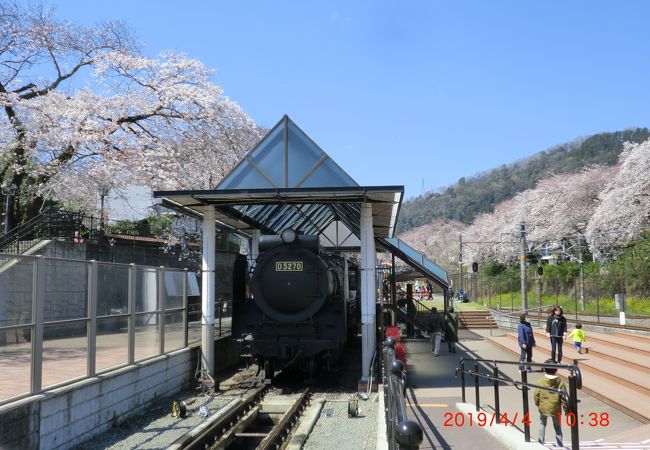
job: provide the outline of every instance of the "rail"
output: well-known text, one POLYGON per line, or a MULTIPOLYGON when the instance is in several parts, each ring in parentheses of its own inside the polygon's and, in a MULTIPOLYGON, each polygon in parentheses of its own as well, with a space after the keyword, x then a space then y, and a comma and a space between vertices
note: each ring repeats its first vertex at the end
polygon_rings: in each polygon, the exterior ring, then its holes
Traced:
MULTIPOLYGON (((499 365, 514 365, 521 366, 521 362, 517 361, 492 360, 488 359, 474 359, 460 358, 459 366, 456 370, 456 376, 460 376, 462 395, 462 402, 466 404, 466 389, 465 374, 472 375, 474 379, 475 401, 476 412, 480 412, 480 398, 479 381, 483 378, 493 382, 496 420, 497 423, 502 423, 503 418, 500 410, 499 383, 505 383, 522 390, 523 418, 530 418, 528 395, 529 388, 549 391, 562 396, 568 405, 567 420, 571 429, 572 449, 579 450, 579 431, 577 390, 582 388, 582 376, 577 361, 570 365, 539 363, 526 363, 527 366, 541 370, 548 368, 569 370, 569 392, 527 382, 528 372, 521 369, 521 382, 499 376, 499 365), (480 363, 492 365, 492 373, 480 373, 480 363), (473 362, 473 370, 465 368, 465 364, 468 360, 473 362), (574 418, 571 424, 569 418, 574 418)), ((530 443, 530 420, 523 420, 525 441, 530 443)))
POLYGON ((390 450, 418 450, 423 438, 423 431, 418 423, 407 418, 407 414, 405 397, 406 391, 406 376, 403 363, 395 358, 394 348, 397 341, 392 337, 388 337, 385 342, 383 350, 384 392, 384 398, 388 446, 390 450))
POLYGON ((208 448, 215 449, 238 448, 255 448, 259 450, 268 450, 282 448, 298 423, 299 419, 311 398, 310 388, 305 389, 298 397, 284 405, 277 403, 277 398, 270 404, 274 407, 265 412, 265 396, 269 390, 269 385, 257 389, 249 396, 239 401, 229 403, 203 426, 189 432, 172 443, 168 450, 196 450, 208 448), (271 414, 276 417, 269 420, 271 414), (277 409, 283 406, 287 409, 277 409), (274 424, 269 428, 269 422, 274 424))

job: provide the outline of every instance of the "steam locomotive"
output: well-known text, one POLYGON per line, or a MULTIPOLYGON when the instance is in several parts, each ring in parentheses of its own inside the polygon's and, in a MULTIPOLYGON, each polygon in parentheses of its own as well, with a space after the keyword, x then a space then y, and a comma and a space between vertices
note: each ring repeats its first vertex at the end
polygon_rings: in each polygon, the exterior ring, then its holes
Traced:
POLYGON ((250 274, 249 283, 252 296, 233 303, 233 334, 242 344, 242 353, 254 358, 264 369, 265 378, 272 379, 276 370, 292 366, 298 367, 312 376, 320 367, 329 368, 338 356, 349 336, 359 328, 359 301, 357 293, 358 267, 340 254, 321 251, 317 236, 298 235, 293 229, 286 229, 279 235, 262 236, 259 245, 259 255, 250 274))

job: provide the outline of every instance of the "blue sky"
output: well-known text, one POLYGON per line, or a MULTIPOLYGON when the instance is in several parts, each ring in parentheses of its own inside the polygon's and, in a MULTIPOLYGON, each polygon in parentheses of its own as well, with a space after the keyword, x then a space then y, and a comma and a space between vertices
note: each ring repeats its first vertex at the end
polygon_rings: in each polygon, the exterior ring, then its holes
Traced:
POLYGON ((61 0, 53 2, 60 17, 87 24, 107 19, 121 19, 134 29, 150 57, 165 49, 178 49, 218 70, 214 81, 259 124, 270 128, 286 113, 300 126, 358 182, 364 185, 404 184, 407 198, 453 183, 459 179, 516 160, 580 136, 650 124, 650 29, 645 22, 650 15, 650 2, 638 1, 444 1, 311 1, 263 0, 201 1, 93 1, 61 0))

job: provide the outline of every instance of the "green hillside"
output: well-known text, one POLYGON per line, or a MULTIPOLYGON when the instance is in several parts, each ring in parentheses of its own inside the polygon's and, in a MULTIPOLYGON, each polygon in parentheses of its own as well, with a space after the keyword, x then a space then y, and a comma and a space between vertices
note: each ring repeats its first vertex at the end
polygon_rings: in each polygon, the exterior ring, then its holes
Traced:
POLYGON ((517 194, 535 186, 538 181, 550 174, 571 173, 593 164, 610 165, 616 164, 624 142, 643 142, 650 137, 648 128, 636 128, 623 131, 596 134, 587 138, 570 142, 536 154, 526 159, 468 178, 463 177, 457 183, 438 192, 429 192, 407 201, 403 204, 397 229, 398 233, 428 223, 437 218, 457 220, 469 225, 478 214, 493 211, 496 205, 513 197, 517 194))

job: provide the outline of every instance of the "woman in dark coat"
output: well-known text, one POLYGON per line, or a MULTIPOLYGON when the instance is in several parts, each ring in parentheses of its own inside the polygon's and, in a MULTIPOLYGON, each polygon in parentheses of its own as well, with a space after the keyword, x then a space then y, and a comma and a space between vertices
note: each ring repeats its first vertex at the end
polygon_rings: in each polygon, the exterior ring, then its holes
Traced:
POLYGON ((562 355, 562 345, 567 333, 567 324, 565 316, 564 318, 562 307, 557 304, 553 309, 552 313, 547 320, 546 327, 546 335, 550 338, 551 346, 551 358, 558 363, 561 363, 562 355), (557 354, 557 360, 556 357, 556 352, 557 354))
POLYGON ((532 369, 529 365, 526 369, 524 366, 524 361, 528 362, 532 362, 533 347, 536 345, 534 335, 531 324, 526 320, 527 316, 525 313, 520 316, 520 322, 518 326, 518 340, 520 348, 520 370, 528 370, 532 369))
POLYGON ((449 352, 456 353, 455 344, 458 340, 458 314, 454 312, 454 308, 450 307, 445 317, 445 339, 447 343, 449 352))

